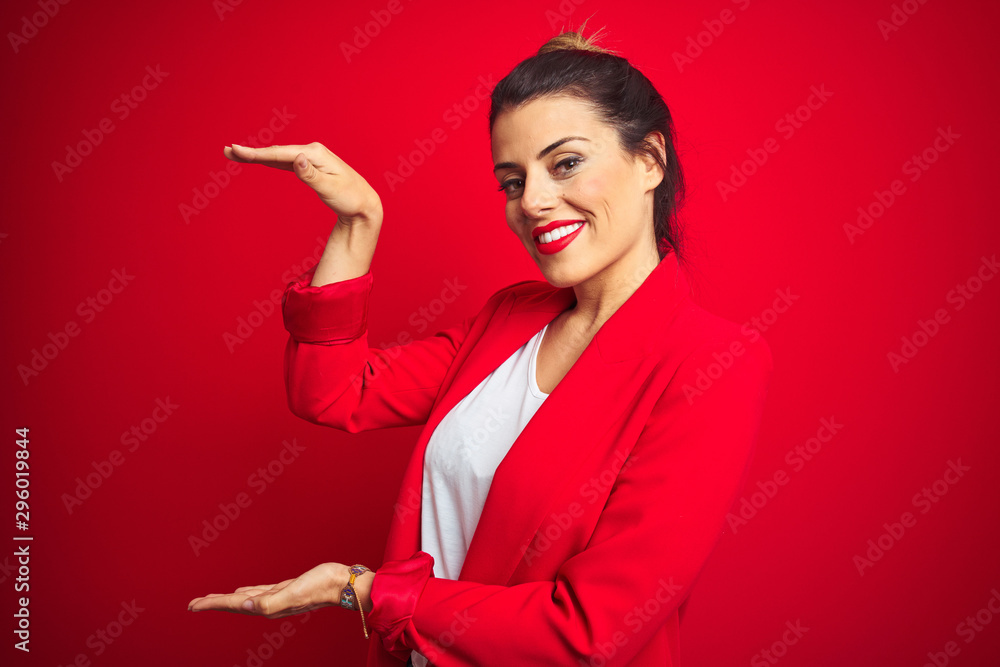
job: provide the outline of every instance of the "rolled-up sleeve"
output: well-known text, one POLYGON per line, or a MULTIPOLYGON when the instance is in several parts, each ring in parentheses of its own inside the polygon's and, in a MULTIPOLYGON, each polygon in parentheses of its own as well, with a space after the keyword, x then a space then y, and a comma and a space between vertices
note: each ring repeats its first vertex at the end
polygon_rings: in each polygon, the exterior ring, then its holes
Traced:
POLYGON ((471 329, 475 316, 467 317, 454 326, 440 330, 428 337, 381 349, 369 347, 367 325, 369 303, 374 281, 371 271, 362 276, 315 287, 309 286, 316 269, 312 269, 288 284, 282 298, 282 310, 284 325, 289 334, 284 357, 284 373, 289 409, 296 415, 308 421, 353 433, 375 429, 426 424, 434 400, 459 348, 471 329))

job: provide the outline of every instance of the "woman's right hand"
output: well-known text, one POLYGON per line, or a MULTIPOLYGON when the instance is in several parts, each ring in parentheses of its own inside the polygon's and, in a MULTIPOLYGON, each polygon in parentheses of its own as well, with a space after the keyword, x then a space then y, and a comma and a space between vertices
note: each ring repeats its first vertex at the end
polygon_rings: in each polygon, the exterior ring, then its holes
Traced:
POLYGON ((235 144, 224 148, 225 157, 236 162, 260 164, 293 172, 316 192, 322 201, 338 215, 338 223, 349 227, 355 224, 381 226, 383 211, 379 196, 365 179, 336 155, 318 141, 305 145, 274 145, 260 148, 246 147, 235 144))

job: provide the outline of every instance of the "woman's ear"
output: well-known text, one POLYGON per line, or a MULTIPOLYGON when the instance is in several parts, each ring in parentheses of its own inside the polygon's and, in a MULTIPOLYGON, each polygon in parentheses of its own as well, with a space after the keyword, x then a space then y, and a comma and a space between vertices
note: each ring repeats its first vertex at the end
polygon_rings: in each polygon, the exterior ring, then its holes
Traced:
POLYGON ((643 166, 643 174, 646 180, 645 184, 649 190, 655 189, 662 181, 665 176, 663 165, 665 165, 665 140, 663 134, 657 130, 648 134, 644 141, 645 149, 640 156, 643 166))

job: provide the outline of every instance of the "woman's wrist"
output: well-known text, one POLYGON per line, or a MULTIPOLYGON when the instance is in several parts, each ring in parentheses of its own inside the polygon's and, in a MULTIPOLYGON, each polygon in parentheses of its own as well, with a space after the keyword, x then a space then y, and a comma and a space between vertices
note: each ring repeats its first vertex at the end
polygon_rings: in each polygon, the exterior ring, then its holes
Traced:
POLYGON ((357 598, 363 609, 365 614, 369 614, 373 608, 373 604, 371 598, 371 589, 376 573, 371 571, 368 571, 356 577, 354 587, 357 598))
MULTIPOLYGON (((371 599, 371 587, 376 573, 367 571, 359 575, 356 575, 353 587, 356 596, 366 614, 374 608, 371 599)), ((350 580, 350 566, 341 564, 335 576, 335 584, 331 588, 329 603, 339 606, 344 592, 350 580)))

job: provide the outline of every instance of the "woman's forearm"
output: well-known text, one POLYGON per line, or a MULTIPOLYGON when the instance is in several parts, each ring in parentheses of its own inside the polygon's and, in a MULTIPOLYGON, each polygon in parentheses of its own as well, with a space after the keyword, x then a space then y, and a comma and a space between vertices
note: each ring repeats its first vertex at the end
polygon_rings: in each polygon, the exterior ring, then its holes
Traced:
POLYGON ((339 220, 331 233, 312 279, 310 286, 316 287, 363 276, 369 271, 382 221, 381 209, 377 212, 351 221, 339 220))

